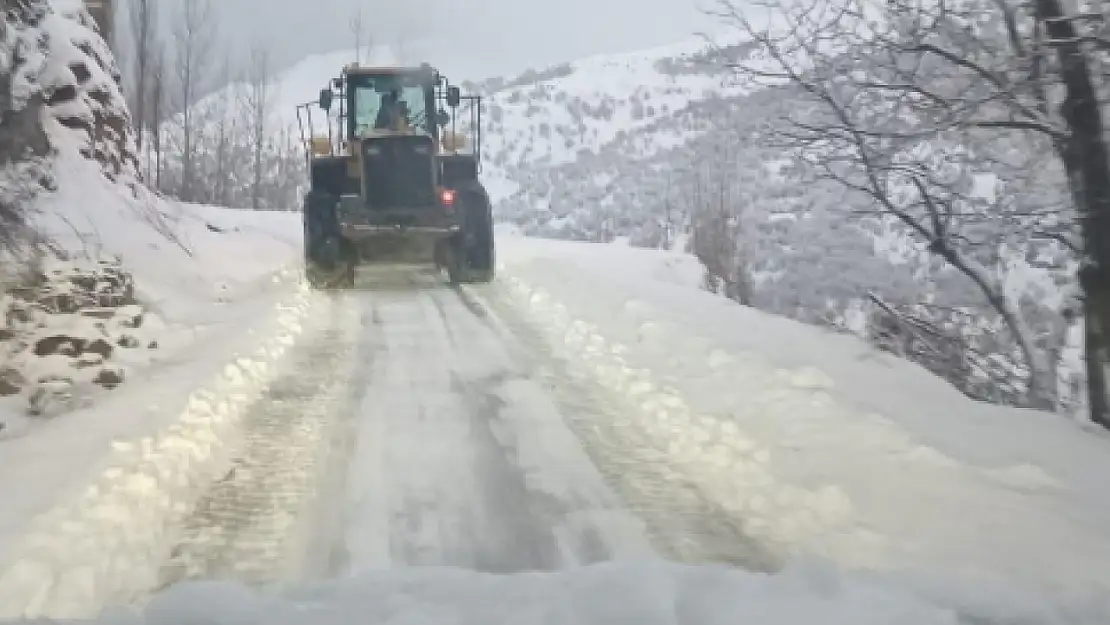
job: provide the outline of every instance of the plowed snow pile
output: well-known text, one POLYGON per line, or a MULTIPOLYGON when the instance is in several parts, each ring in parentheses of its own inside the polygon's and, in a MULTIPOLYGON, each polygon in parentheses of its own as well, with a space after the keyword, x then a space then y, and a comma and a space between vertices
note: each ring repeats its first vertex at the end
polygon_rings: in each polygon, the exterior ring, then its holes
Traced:
MULTIPOLYGON (((198 583, 175 587, 149 605, 142 616, 105 615, 92 623, 113 624, 174 624, 240 625, 244 623, 280 623, 290 625, 332 625, 402 623, 409 625, 786 625, 953 625, 957 613, 940 602, 913 595, 882 579, 842 578, 830 569, 801 564, 773 577, 713 566, 683 566, 654 559, 595 565, 551 573, 492 575, 430 567, 357 574, 351 577, 267 596, 234 584, 198 583)), ((1050 609, 1023 601, 1010 611, 1037 619, 1023 622, 1057 623, 1050 609)), ((992 596, 1000 602, 1010 598, 992 596)))

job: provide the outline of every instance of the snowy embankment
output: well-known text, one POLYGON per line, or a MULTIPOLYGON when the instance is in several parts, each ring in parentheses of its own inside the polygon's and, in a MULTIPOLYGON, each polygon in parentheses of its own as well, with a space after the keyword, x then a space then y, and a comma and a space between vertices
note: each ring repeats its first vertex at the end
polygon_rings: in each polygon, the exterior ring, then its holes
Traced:
MULTIPOLYGON (((142 349, 113 348, 111 359, 126 373, 118 389, 72 393, 65 409, 48 417, 29 415, 24 394, 6 398, 0 405, 5 437, 0 443, 0 493, 0 615, 48 605, 52 614, 67 614, 129 591, 169 549, 164 532, 188 506, 189 497, 222 470, 219 452, 240 411, 265 386, 271 365, 297 330, 310 300, 301 287, 299 266, 299 216, 177 204, 107 181, 94 164, 64 150, 57 158, 58 191, 38 201, 36 223, 73 253, 72 266, 95 265, 105 259, 117 259, 134 281, 135 309, 142 310, 142 349)), ((52 378, 76 377, 83 355, 70 353, 28 358, 28 375, 46 366, 52 378)), ((68 336, 104 333, 96 318, 77 313, 46 314, 45 329, 65 326, 68 336)))
POLYGON ((165 559, 172 537, 167 534, 198 491, 223 471, 222 452, 234 442, 235 422, 243 408, 266 386, 273 365, 298 331, 312 300, 299 280, 300 215, 253 212, 176 204, 149 193, 136 178, 135 143, 114 60, 79 0, 42 0, 5 13, 0 48, 13 52, 8 77, 13 97, 4 109, 24 113, 18 137, 7 136, 4 200, 18 206, 52 256, 20 255, 18 267, 7 258, 1 273, 4 317, 0 339, 0 577, 0 617, 24 614, 87 614, 99 605, 118 603, 150 580, 150 571, 165 559), (31 138, 39 149, 26 156, 18 153, 31 138))
MULTIPOLYGON (((274 365, 297 333, 313 299, 300 281, 298 214, 264 213, 174 204, 148 195, 136 199, 126 187, 108 183, 88 161, 60 158, 59 192, 38 203, 41 226, 69 243, 77 265, 95 258, 116 258, 133 277, 136 307, 143 309, 143 332, 159 346, 123 361, 128 374, 118 389, 91 393, 50 419, 24 415, 22 398, 7 398, 8 439, 0 440, 0 493, 0 617, 20 614, 85 615, 95 606, 118 603, 148 581, 167 556, 173 537, 169 533, 202 489, 226 470, 224 454, 234 440, 235 424, 244 409, 266 386, 274 365), (83 245, 89 260, 80 259, 83 245)), ((54 374, 60 375, 80 357, 67 355, 54 374)), ((71 314, 70 321, 93 323, 95 319, 71 314)))
POLYGON ((107 183, 91 165, 75 158, 58 168, 59 192, 37 202, 40 226, 64 247, 68 260, 45 258, 41 270, 46 282, 25 287, 10 285, 2 301, 6 320, 0 340, 0 379, 0 442, 33 433, 46 419, 90 403, 98 393, 90 381, 111 374, 107 388, 131 385, 132 378, 150 365, 182 360, 178 353, 236 312, 237 305, 281 290, 270 279, 279 268, 296 264, 299 250, 298 214, 242 211, 172 203, 153 196, 134 197, 128 188, 107 183))
MULTIPOLYGON (((105 616, 85 625, 200 623, 219 625, 270 622, 301 625, 335 625, 395 623, 417 624, 493 625, 954 625, 954 611, 915 596, 884 580, 839 578, 830 568, 799 566, 777 575, 759 575, 721 566, 687 566, 650 558, 567 569, 562 571, 493 575, 452 568, 417 567, 401 570, 371 571, 292 590, 262 594, 236 584, 212 583, 179 585, 156 598, 139 618, 127 619, 105 616)), ((1048 618, 1035 621, 1040 625, 1063 623, 1048 618)))
POLYGON ((99 415, 73 415, 102 422, 84 429, 88 434, 53 432, 64 436, 38 436, 16 453, 2 475, 6 503, 5 530, 18 530, 21 535, 9 545, 6 571, 0 572, 0 617, 12 618, 20 616, 86 617, 106 605, 126 605, 147 589, 172 550, 182 521, 200 495, 228 470, 241 416, 266 388, 281 357, 301 330, 301 322, 310 308, 311 296, 297 291, 264 317, 249 335, 231 343, 236 350, 226 354, 218 373, 213 371, 219 360, 212 358, 192 366, 193 374, 214 373, 210 379, 187 394, 183 387, 167 384, 157 386, 159 404, 144 404, 153 389, 98 406, 99 415), (44 480, 28 480, 25 471, 36 469, 35 453, 67 468, 68 472, 46 471, 44 480), (44 492, 61 499, 28 524, 14 524, 43 503, 44 492), (16 467, 35 488, 21 489, 12 470, 16 467), (131 431, 105 445, 104 433, 122 434, 120 420, 131 431), (68 480, 76 474, 84 479, 68 480))
POLYGON ((948 599, 969 611, 1000 616, 984 604, 998 596, 981 592, 985 586, 1006 590, 1007 602, 1018 614, 1036 598, 1089 608, 1110 590, 1105 574, 1110 555, 1110 505, 1101 476, 1110 472, 1110 441, 1100 430, 1090 430, 1053 415, 975 403, 916 365, 877 351, 859 340, 756 311, 698 290, 701 269, 691 257, 612 245, 579 244, 510 237, 500 239, 507 268, 501 279, 579 374, 599 381, 624 402, 623 425, 654 441, 657 458, 743 524, 745 532, 785 558, 814 556, 857 570, 900 571, 932 589, 962 590, 948 599))

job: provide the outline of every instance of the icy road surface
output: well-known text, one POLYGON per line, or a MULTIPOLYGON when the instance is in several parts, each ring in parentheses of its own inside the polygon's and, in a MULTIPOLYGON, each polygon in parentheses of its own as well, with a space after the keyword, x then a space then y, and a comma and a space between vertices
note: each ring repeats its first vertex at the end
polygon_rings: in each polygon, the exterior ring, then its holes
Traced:
POLYGON ((624 511, 563 421, 559 409, 523 358, 514 353, 513 339, 482 305, 464 291, 415 284, 416 292, 382 290, 353 298, 362 311, 369 373, 358 412, 356 445, 348 478, 349 512, 344 541, 335 550, 360 565, 454 565, 486 572, 505 573, 595 562, 632 548, 643 548, 641 525, 624 511))
POLYGON ((638 443, 604 432, 605 397, 561 375, 559 363, 530 338, 525 325, 498 297, 496 287, 454 289, 428 273, 377 270, 361 276, 359 289, 336 293, 280 379, 247 418, 247 435, 233 471, 203 500, 159 585, 190 579, 228 578, 258 584, 342 576, 359 569, 444 565, 491 573, 556 569, 658 552, 685 560, 718 559, 746 562, 743 537, 681 484, 670 484, 649 464, 636 459, 638 443))

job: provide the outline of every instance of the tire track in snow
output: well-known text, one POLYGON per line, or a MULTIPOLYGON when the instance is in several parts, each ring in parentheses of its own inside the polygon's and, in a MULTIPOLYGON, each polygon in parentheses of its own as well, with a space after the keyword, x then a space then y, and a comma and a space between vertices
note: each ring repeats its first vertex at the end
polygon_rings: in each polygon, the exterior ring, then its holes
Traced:
POLYGON ((289 372, 249 414, 238 468, 211 491, 191 517, 178 550, 164 569, 163 585, 186 579, 228 578, 263 586, 291 579, 335 576, 364 565, 455 565, 492 572, 544 569, 595 562, 652 549, 681 562, 723 561, 763 570, 776 569, 775 559, 744 538, 736 523, 652 453, 652 442, 612 417, 626 407, 595 381, 576 374, 571 364, 557 357, 499 284, 451 289, 411 277, 387 278, 371 288, 337 293, 331 301, 330 322, 294 352, 289 372))
POLYGON ((348 363, 352 349, 347 308, 333 297, 323 312, 328 318, 316 332, 305 337, 282 365, 289 369, 272 384, 263 398, 250 408, 243 420, 243 428, 232 470, 203 497, 185 523, 179 543, 162 569, 159 588, 184 580, 209 579, 233 579, 249 584, 268 585, 296 577, 306 508, 316 490, 318 477, 327 455, 327 443, 337 419, 333 410, 338 390, 348 387, 344 365, 348 363))
POLYGON ((345 527, 351 522, 344 502, 348 484, 348 472, 356 446, 359 426, 357 409, 364 401, 373 364, 382 349, 378 335, 382 323, 378 306, 372 301, 369 307, 356 307, 353 301, 345 301, 346 305, 359 315, 357 349, 345 388, 337 395, 333 417, 335 421, 330 440, 322 449, 321 469, 313 496, 307 507, 308 511, 299 556, 298 576, 305 579, 329 578, 349 566, 349 555, 342 539, 345 527))
POLYGON ((545 383, 526 362, 526 352, 518 338, 492 318, 487 308, 468 288, 456 286, 454 294, 471 315, 449 316, 450 324, 459 326, 455 333, 467 337, 489 335, 497 341, 503 361, 513 366, 476 380, 455 374, 451 383, 467 404, 471 416, 488 415, 480 431, 490 445, 497 445, 503 452, 504 474, 513 478, 493 487, 499 492, 513 491, 518 501, 527 501, 529 512, 538 523, 516 534, 513 541, 521 553, 535 553, 536 545, 543 544, 548 554, 546 568, 603 561, 629 550, 618 535, 626 531, 642 536, 644 531, 637 519, 621 508, 619 498, 612 494, 582 448, 581 443, 566 426, 566 417, 545 383), (577 467, 556 478, 554 472, 566 467, 577 467))
POLYGON ((700 485, 669 467, 666 455, 658 452, 658 443, 642 429, 625 427, 617 416, 629 410, 627 398, 618 396, 563 357, 552 354, 546 337, 503 287, 467 289, 472 293, 484 295, 489 308, 526 345, 523 353, 532 354, 534 367, 561 406, 568 425, 582 443, 594 464, 630 510, 647 524, 653 546, 666 557, 688 563, 722 562, 757 571, 776 571, 783 565, 783 554, 768 549, 765 543, 746 534, 741 521, 701 490, 700 485))
POLYGON ((621 508, 565 423, 547 389, 520 360, 520 342, 492 321, 480 302, 463 290, 437 286, 408 292, 376 291, 376 305, 382 320, 383 354, 375 362, 362 415, 363 424, 349 477, 352 513, 347 539, 352 566, 445 565, 494 572, 548 569, 603 560, 647 548, 641 523, 621 508))

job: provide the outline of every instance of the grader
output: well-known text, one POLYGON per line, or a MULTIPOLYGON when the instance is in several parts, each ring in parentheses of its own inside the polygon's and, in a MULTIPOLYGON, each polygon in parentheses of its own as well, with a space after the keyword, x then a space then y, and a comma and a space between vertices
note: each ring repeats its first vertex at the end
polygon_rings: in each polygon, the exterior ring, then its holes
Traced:
POLYGON ((371 263, 427 263, 445 271, 451 283, 490 282, 496 270, 491 202, 479 179, 481 151, 481 96, 463 94, 428 63, 413 68, 349 65, 320 92, 317 101, 300 105, 297 112, 308 160, 310 187, 304 198, 303 215, 306 276, 313 288, 353 287, 358 266, 371 263), (312 118, 313 109, 323 110, 327 135, 317 135, 312 118), (465 109, 472 140, 459 131, 460 117, 465 109))

